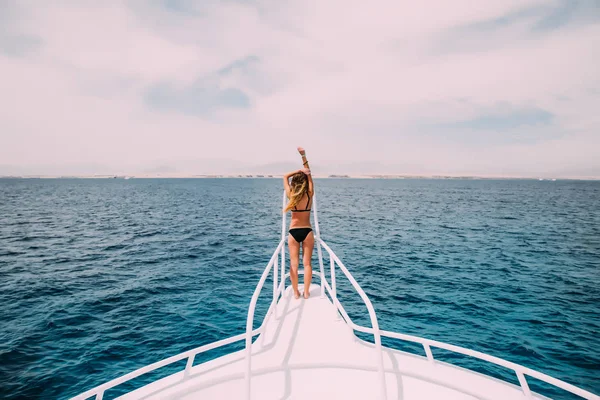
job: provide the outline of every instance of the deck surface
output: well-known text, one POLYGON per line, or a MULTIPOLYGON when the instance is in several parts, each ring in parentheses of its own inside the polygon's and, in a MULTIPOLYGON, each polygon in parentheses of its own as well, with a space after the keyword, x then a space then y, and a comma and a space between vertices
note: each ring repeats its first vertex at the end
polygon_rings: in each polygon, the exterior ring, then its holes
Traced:
MULTIPOLYGON (((376 356, 372 345, 356 338, 344 322, 336 317, 336 311, 329 299, 320 297, 321 287, 312 284, 310 299, 294 299, 289 287, 279 302, 277 308, 277 318, 271 315, 264 333, 257 338, 252 347, 252 399, 377 399, 378 377, 376 371, 376 356)), ((496 379, 440 362, 431 363, 425 358, 390 349, 384 348, 384 360, 388 399, 414 400, 431 399, 463 400, 486 399, 508 400, 525 398, 520 388, 496 379)), ((187 379, 183 379, 183 372, 162 379, 121 397, 125 399, 244 399, 244 351, 239 351, 193 367, 187 379)))

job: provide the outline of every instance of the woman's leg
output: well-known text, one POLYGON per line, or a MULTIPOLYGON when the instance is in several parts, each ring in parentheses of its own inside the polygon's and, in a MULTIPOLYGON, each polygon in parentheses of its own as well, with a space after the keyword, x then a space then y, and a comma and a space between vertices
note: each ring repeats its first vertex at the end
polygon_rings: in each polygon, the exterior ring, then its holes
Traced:
POLYGON ((294 295, 296 299, 300 297, 300 294, 298 288, 298 274, 299 258, 300 244, 291 236, 293 235, 288 235, 288 244, 290 256, 290 277, 292 284, 294 295))
POLYGON ((310 293, 309 290, 312 277, 312 269, 311 262, 314 244, 314 233, 311 231, 303 242, 302 245, 303 260, 304 272, 304 298, 308 298, 310 293))

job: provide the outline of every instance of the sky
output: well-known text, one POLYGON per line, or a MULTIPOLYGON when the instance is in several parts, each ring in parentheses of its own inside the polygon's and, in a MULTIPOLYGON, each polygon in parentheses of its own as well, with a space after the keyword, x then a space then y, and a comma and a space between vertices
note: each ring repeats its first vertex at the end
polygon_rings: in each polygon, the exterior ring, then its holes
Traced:
POLYGON ((296 146, 305 146, 314 173, 388 174, 430 174, 502 176, 600 177, 600 0, 379 1, 329 0, 230 1, 148 0, 115 1, 69 0, 58 1, 0 0, 0 174, 205 173, 235 173, 243 171, 280 173, 299 164, 296 146))

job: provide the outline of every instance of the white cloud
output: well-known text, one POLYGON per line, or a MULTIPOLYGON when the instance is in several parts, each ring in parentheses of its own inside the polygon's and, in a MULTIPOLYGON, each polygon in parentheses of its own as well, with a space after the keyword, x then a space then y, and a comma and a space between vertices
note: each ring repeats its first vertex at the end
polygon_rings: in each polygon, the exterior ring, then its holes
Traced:
POLYGON ((70 2, 20 3, 0 34, 0 139, 0 165, 24 166, 97 164, 138 171, 158 163, 173 166, 184 172, 205 173, 206 164, 193 160, 220 158, 260 164, 290 159, 299 143, 307 148, 315 166, 351 162, 370 171, 375 160, 394 172, 520 174, 600 172, 600 160, 592 149, 600 147, 598 106, 600 95, 600 10, 584 1, 576 10, 566 10, 564 1, 536 0, 465 2, 330 1, 326 2, 293 0, 284 2, 184 2, 170 9, 160 2, 70 2), (504 123, 502 129, 494 125, 498 115, 514 119, 533 109, 552 116, 547 123, 504 123), (171 87, 164 101, 150 103, 147 97, 159 87, 171 87), (14 37, 26 37, 40 44, 19 53, 14 37), (7 41, 13 51, 1 51, 7 41), (224 103, 238 101, 233 108, 224 103), (249 99, 247 108, 241 93, 249 99), (205 107, 194 114, 194 107, 205 107))

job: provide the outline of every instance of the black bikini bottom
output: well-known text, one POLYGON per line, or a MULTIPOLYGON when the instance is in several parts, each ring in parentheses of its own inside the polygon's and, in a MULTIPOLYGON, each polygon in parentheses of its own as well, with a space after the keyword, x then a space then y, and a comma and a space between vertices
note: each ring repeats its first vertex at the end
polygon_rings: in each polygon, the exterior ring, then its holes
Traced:
POLYGON ((305 240, 307 236, 312 230, 311 228, 294 228, 289 230, 289 232, 296 241, 300 243, 304 241, 305 240))

